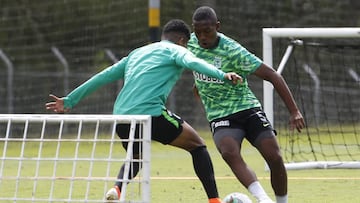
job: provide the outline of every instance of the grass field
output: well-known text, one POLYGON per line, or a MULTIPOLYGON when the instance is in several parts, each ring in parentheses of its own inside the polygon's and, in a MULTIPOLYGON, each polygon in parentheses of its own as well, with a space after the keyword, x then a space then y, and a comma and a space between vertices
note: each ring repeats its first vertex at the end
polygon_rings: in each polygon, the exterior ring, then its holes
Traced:
MULTIPOLYGON (((152 191, 151 196, 152 202, 157 203, 176 203, 180 202, 203 203, 207 202, 205 193, 199 181, 194 174, 190 155, 185 151, 156 143, 152 143, 151 184, 152 191)), ((289 182, 289 203, 338 203, 336 202, 349 203, 360 202, 360 197, 357 193, 359 189, 360 181, 360 170, 356 169, 316 169, 312 170, 294 170, 288 172, 289 182)), ((216 150, 212 141, 208 133, 201 133, 207 142, 209 151, 212 157, 220 196, 223 197, 229 193, 238 191, 249 195, 245 188, 240 185, 233 175, 216 150)), ((267 192, 274 197, 270 184, 269 177, 269 172, 265 170, 264 162, 255 150, 246 143, 243 149, 243 154, 248 163, 256 172, 260 181, 267 192)), ((7 180, 0 181, 0 197, 9 196, 13 189, 16 180, 7 180)), ((15 176, 18 171, 18 164, 15 160, 6 163, 2 176, 15 176)), ((54 197, 59 196, 68 189, 68 182, 65 180, 59 180, 55 186, 54 197)), ((19 186, 18 190, 22 192, 24 196, 31 196, 33 184, 32 180, 28 180, 19 186)), ((71 174, 73 164, 59 163, 60 172, 56 175, 65 176, 71 174)), ((82 162, 77 163, 77 176, 87 176, 88 163, 82 162)), ((83 196, 86 183, 82 182, 78 183, 74 183, 74 194, 78 196, 83 196)), ((100 198, 104 195, 103 190, 103 182, 99 181, 99 190, 92 190, 89 199, 94 198, 100 198)), ((62 153, 66 155, 72 156, 75 144, 69 143, 62 145, 62 153)), ((38 147, 33 144, 26 147, 25 154, 36 158, 38 147)), ((78 152, 80 156, 89 156, 92 144, 82 145, 78 152)), ((16 157, 19 152, 19 147, 15 146, 8 146, 7 156, 16 157)), ((23 163, 22 168, 26 168, 26 172, 33 174, 35 170, 35 163, 23 163)), ((45 164, 41 166, 41 173, 51 177, 52 168, 45 164)), ((46 197, 45 190, 51 184, 49 183, 42 185, 38 185, 38 197, 43 192, 46 197)), ((44 146, 43 150, 48 152, 49 157, 54 155, 54 146, 46 147, 44 146)), ((98 169, 94 169, 94 176, 104 174, 104 166, 98 169)), ((97 151, 107 151, 108 145, 98 145, 97 151)), ((110 173, 111 175, 116 176, 118 167, 117 163, 110 173)), ((2 142, 0 143, 1 150, 3 148, 2 142)))
MULTIPOLYGON (((195 177, 191 163, 190 156, 180 150, 154 143, 153 146, 153 153, 152 172, 153 176, 152 185, 152 196, 153 202, 206 202, 206 196, 199 182, 195 177), (168 179, 166 177, 174 177, 168 179)), ((349 203, 360 202, 360 196, 356 195, 360 184, 360 170, 356 169, 315 169, 311 170, 292 170, 288 171, 289 185, 289 203, 337 203, 335 202, 349 203)), ((249 195, 245 188, 240 185, 233 175, 216 150, 212 141, 206 133, 205 137, 213 160, 220 196, 223 197, 227 194, 235 191, 239 191, 249 195)), ((265 170, 264 162, 255 149, 246 144, 244 145, 243 154, 248 163, 255 171, 261 183, 270 196, 274 198, 269 179, 269 172, 265 170)))

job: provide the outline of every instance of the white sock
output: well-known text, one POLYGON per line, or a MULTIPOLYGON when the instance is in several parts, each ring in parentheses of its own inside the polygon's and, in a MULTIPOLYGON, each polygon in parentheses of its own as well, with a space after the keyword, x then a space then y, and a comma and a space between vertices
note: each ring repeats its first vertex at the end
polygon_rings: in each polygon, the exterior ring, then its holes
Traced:
POLYGON ((283 196, 276 196, 276 203, 288 203, 288 198, 287 194, 283 196))
POLYGON ((262 186, 261 185, 259 181, 256 181, 252 183, 248 186, 248 191, 255 197, 257 201, 268 199, 270 199, 270 198, 266 193, 262 186))

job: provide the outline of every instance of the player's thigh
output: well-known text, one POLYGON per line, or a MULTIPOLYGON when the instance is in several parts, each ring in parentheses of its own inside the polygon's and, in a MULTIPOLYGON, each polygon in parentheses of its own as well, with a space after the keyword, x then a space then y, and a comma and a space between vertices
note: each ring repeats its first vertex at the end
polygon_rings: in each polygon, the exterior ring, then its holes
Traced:
MULTIPOLYGON (((182 134, 183 130, 183 125, 184 121, 180 117, 173 113, 165 109, 161 112, 161 115, 152 117, 151 138, 153 140, 161 143, 166 145, 172 142, 178 138, 182 134)), ((128 145, 129 141, 130 124, 118 124, 116 127, 116 131, 119 137, 121 138, 123 147, 127 150, 128 145)), ((135 138, 139 138, 140 134, 142 131, 141 126, 137 123, 135 131, 135 138)), ((141 145, 138 141, 133 144, 133 149, 134 153, 141 149, 141 145)))
POLYGON ((204 141, 199 135, 188 123, 184 121, 183 125, 182 123, 183 130, 179 136, 169 144, 173 146, 174 146, 190 151, 196 148, 201 146, 205 146, 205 142, 204 141))
POLYGON ((274 131, 270 130, 266 131, 262 131, 264 132, 260 133, 255 143, 255 146, 263 157, 264 157, 265 160, 270 162, 281 159, 281 153, 279 145, 275 135, 274 131))
MULTIPOLYGON (((130 141, 129 139, 130 133, 130 129, 131 125, 129 124, 122 123, 116 125, 116 131, 118 136, 121 140, 123 148, 126 150, 128 149, 128 145, 130 141)), ((140 125, 136 123, 134 139, 132 150, 133 148, 133 155, 136 156, 140 155, 141 153, 141 148, 142 148, 139 142, 134 140, 138 140, 140 135, 139 134, 142 130, 140 125)))
POLYGON ((163 144, 167 144, 184 149, 190 151, 200 146, 205 146, 204 142, 195 130, 186 122, 179 116, 175 114, 168 110, 164 110, 161 116, 157 117, 153 117, 152 122, 152 139, 159 142, 163 144))
POLYGON ((237 128, 220 128, 215 130, 213 135, 213 139, 216 146, 220 153, 232 153, 239 154, 241 147, 242 142, 245 136, 245 131, 241 129, 237 128))

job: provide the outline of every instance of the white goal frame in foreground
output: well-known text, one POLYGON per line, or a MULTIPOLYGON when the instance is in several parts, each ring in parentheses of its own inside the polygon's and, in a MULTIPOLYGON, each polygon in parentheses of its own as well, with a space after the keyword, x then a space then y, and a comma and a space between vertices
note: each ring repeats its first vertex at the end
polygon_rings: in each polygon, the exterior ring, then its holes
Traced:
POLYGON ((0 195, 0 201, 43 202, 104 202, 105 192, 112 187, 121 165, 125 163, 125 173, 123 178, 118 180, 123 182, 120 202, 124 203, 129 202, 149 203, 151 201, 150 188, 151 132, 151 116, 145 115, 76 115, 54 114, 0 114, 0 144, 2 148, 0 152, 0 195), (128 142, 128 148, 127 153, 123 148, 115 130, 118 123, 130 124, 130 130, 128 142), (129 169, 132 162, 140 162, 142 168, 135 180, 128 180, 129 169), (138 159, 133 159, 130 147, 136 142, 141 143, 142 157, 138 159), (134 138, 136 124, 142 126, 140 138, 134 138), (66 187, 65 195, 59 196, 57 187, 66 187), (50 157, 44 151, 50 146, 54 155, 50 157), (47 171, 43 169, 45 165, 51 165, 49 169, 45 167, 47 171), (42 185, 46 185, 46 192, 42 190, 42 185), (138 191, 137 196, 127 193, 134 193, 138 191), (136 185, 133 192, 131 185, 136 185), (66 178, 60 175, 67 173, 66 178), (90 147, 82 148, 83 144, 90 147), (65 173, 62 168, 69 170, 65 173), (61 154, 65 151, 66 156, 61 154), (67 148, 70 144, 71 149, 67 148), (89 151, 83 151, 89 148, 89 151), (62 166, 67 164, 68 167, 62 166))
MULTIPOLYGON (((344 27, 340 28, 263 28, 263 62, 273 68, 273 51, 272 40, 275 38, 294 38, 292 39, 303 38, 360 38, 360 27, 344 27)), ((337 161, 333 162, 316 162, 290 163, 286 164, 287 169, 295 169, 318 168, 360 168, 360 161, 348 162, 339 162, 337 161)), ((263 84, 264 110, 270 122, 274 125, 274 109, 273 104, 274 88, 270 82, 264 81, 263 84)), ((284 68, 286 63, 290 56, 294 45, 289 45, 276 71, 281 74, 284 68)))

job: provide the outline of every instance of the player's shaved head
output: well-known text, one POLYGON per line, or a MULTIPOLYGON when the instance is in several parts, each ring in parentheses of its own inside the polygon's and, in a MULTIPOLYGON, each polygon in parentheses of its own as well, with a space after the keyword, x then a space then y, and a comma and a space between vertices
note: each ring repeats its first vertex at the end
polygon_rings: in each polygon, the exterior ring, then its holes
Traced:
POLYGON ((198 43, 202 48, 209 49, 213 48, 217 46, 219 42, 218 31, 220 28, 220 23, 217 18, 217 16, 214 10, 210 7, 206 6, 203 6, 196 9, 193 15, 192 22, 194 32, 198 40, 198 43))
POLYGON ((209 21, 213 23, 217 23, 218 21, 216 13, 211 7, 206 6, 202 6, 202 7, 197 8, 194 13, 192 18, 193 22, 205 21, 209 21))

